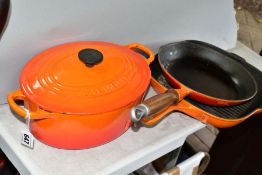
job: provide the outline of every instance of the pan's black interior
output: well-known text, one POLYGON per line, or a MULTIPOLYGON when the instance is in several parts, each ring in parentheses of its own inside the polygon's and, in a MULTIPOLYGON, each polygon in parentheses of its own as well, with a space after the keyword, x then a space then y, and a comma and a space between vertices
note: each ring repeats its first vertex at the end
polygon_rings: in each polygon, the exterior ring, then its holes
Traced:
POLYGON ((240 64, 234 60, 228 58, 228 56, 222 53, 217 49, 207 47, 200 43, 192 41, 184 41, 169 44, 164 46, 159 49, 159 61, 172 76, 177 80, 191 89, 197 91, 206 95, 222 99, 231 100, 240 100, 247 99, 253 96, 257 92, 256 84, 253 78, 247 70, 240 64))
MULTIPOLYGON (((257 69, 244 61, 244 59, 240 57, 230 53, 223 51, 222 51, 227 57, 236 61, 237 61, 247 69, 251 74, 254 78, 257 83, 258 90, 257 93, 254 98, 242 104, 228 107, 217 107, 203 104, 189 98, 185 98, 186 101, 199 108, 200 109, 205 111, 218 117, 229 119, 236 119, 244 117, 249 114, 251 113, 258 108, 262 108, 262 72, 261 72, 257 69)), ((170 85, 165 77, 162 73, 162 70, 156 58, 155 60, 150 66, 152 74, 152 77, 162 84, 164 86, 169 89, 173 87, 170 85)), ((218 95, 225 92, 219 91, 217 91, 218 95)), ((212 46, 206 45, 208 46, 206 47, 214 47, 212 46)))

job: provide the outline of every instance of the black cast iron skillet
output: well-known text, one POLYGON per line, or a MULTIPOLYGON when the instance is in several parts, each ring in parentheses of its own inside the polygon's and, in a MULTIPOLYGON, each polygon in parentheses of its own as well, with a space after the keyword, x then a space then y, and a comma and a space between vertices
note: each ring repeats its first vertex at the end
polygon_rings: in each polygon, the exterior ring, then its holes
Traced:
POLYGON ((158 59, 163 72, 171 85, 180 89, 180 91, 184 90, 189 91, 189 97, 203 103, 216 106, 228 106, 242 103, 249 100, 255 96, 257 90, 256 83, 248 71, 240 64, 234 60, 228 58, 222 51, 222 49, 209 47, 208 48, 206 43, 198 41, 183 41, 168 44, 159 48, 158 59), (218 91, 222 92, 224 93, 218 93, 218 91))
POLYGON ((188 96, 189 98, 202 103, 215 106, 230 106, 242 103, 250 100, 257 94, 257 84, 253 77, 245 67, 235 60, 230 58, 225 51, 209 44, 198 41, 183 41, 164 45, 159 50, 158 61, 164 75, 173 88, 166 93, 151 98, 145 101, 141 104, 133 108, 131 115, 134 122, 140 120, 141 117, 148 116, 158 113, 171 105, 177 104, 184 98, 188 96))

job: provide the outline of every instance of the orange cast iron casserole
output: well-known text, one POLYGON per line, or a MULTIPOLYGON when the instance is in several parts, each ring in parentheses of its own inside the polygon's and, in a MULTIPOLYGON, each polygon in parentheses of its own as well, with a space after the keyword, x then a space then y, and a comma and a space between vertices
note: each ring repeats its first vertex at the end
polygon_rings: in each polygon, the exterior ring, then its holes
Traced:
POLYGON ((80 149, 92 147, 103 144, 112 140, 124 133, 131 126, 130 113, 130 109, 141 101, 149 85, 151 77, 150 69, 148 65, 154 60, 154 53, 141 44, 135 43, 125 46, 105 42, 87 41, 78 42, 68 43, 53 47, 37 55, 28 62, 22 71, 20 79, 20 89, 10 93, 8 96, 8 102, 12 110, 20 116, 24 118, 28 116, 25 109, 17 104, 17 100, 23 100, 30 116, 30 121, 29 125, 30 131, 37 139, 53 147, 68 149, 80 149), (133 50, 141 50, 149 56, 148 60, 133 50))

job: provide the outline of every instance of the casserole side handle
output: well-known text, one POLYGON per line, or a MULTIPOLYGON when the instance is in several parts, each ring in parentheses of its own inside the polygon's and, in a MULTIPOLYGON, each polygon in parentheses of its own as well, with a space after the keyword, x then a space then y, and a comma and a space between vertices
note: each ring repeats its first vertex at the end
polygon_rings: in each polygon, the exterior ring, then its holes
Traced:
POLYGON ((50 113, 46 111, 39 109, 35 112, 32 111, 28 112, 23 107, 18 105, 17 102, 19 100, 25 101, 26 99, 26 97, 21 90, 22 89, 18 89, 18 90, 12 92, 8 94, 7 100, 11 109, 17 114, 22 117, 26 119, 28 117, 30 117, 30 119, 38 119, 53 118, 57 116, 55 115, 53 114, 55 113, 50 113))
POLYGON ((126 46, 130 49, 131 49, 136 52, 144 56, 145 57, 146 57, 145 54, 149 55, 148 56, 148 59, 147 57, 146 61, 148 65, 153 61, 155 57, 153 52, 150 49, 143 45, 139 43, 132 43, 126 46), (141 53, 141 51, 145 53, 146 54, 141 53))

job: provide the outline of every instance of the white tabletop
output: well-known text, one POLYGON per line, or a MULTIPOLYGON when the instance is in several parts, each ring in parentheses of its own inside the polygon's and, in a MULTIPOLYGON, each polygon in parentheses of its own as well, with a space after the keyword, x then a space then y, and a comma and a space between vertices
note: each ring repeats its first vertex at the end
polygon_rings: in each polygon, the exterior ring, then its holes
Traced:
MULTIPOLYGON (((36 140, 35 141, 34 149, 32 150, 20 144, 21 136, 21 131, 26 128, 26 124, 21 121, 14 115, 11 112, 8 105, 0 105, 0 147, 22 175, 32 174, 39 175, 82 175, 86 174, 91 175, 96 175, 117 174, 122 175, 127 174, 163 155, 181 146, 188 135, 193 133, 206 125, 181 113, 174 113, 154 127, 152 128, 141 128, 137 131, 130 129, 117 139, 107 144, 94 148, 82 150, 66 150, 50 147, 36 140)), ((151 88, 147 96, 151 96, 155 93, 151 88)))

